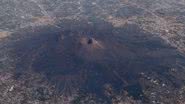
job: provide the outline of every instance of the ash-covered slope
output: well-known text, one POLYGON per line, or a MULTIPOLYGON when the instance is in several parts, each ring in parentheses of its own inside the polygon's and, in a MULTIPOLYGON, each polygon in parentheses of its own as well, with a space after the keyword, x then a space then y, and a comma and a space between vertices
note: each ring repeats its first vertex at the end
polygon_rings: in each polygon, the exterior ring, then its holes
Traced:
POLYGON ((11 43, 10 48, 11 50, 9 54, 14 61, 15 69, 14 68, 15 75, 19 79, 20 73, 33 72, 42 74, 51 85, 54 85, 59 94, 68 98, 75 95, 92 94, 102 99, 103 102, 112 103, 111 97, 122 94, 121 92, 128 92, 128 96, 132 96, 136 100, 138 100, 144 103, 151 103, 154 99, 160 102, 165 99, 169 100, 173 103, 179 99, 173 100, 168 99, 168 95, 179 96, 177 93, 184 85, 184 71, 183 67, 185 60, 184 56, 174 48, 162 41, 162 39, 155 37, 150 37, 150 33, 146 32, 134 25, 127 25, 121 28, 115 27, 109 23, 100 20, 90 24, 86 21, 76 21, 66 20, 58 24, 61 28, 54 27, 52 26, 40 28, 34 31, 21 31, 13 34, 12 41, 20 37, 24 36, 23 38, 11 43), (148 92, 152 93, 151 90, 155 90, 156 96, 151 97, 148 92), (114 91, 114 96, 110 91, 108 90, 114 91), (163 96, 163 100, 159 98, 163 96), (177 73, 173 72, 174 69, 177 73))

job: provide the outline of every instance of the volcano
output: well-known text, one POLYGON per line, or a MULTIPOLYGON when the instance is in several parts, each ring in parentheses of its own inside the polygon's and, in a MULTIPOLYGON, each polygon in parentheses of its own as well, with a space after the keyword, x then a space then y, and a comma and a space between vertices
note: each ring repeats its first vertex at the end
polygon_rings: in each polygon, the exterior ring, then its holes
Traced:
POLYGON ((146 100, 143 90, 145 86, 141 80, 145 74, 143 73, 156 73, 158 75, 168 76, 166 83, 169 83, 170 87, 174 88, 178 86, 179 87, 183 85, 183 80, 179 81, 180 80, 174 77, 171 81, 172 75, 169 74, 169 70, 174 67, 181 70, 176 64, 178 60, 185 62, 185 58, 174 48, 165 43, 159 38, 155 37, 151 37, 150 33, 145 32, 135 25, 127 25, 122 28, 115 27, 110 24, 103 21, 101 22, 90 24, 79 21, 67 21, 57 24, 61 28, 50 26, 40 28, 36 31, 27 30, 26 32, 19 31, 13 35, 12 39, 16 39, 16 38, 24 35, 25 36, 12 44, 12 58, 15 59, 15 73, 22 73, 32 71, 38 73, 42 73, 51 84, 55 85, 57 90, 63 95, 67 97, 71 96, 76 93, 91 93, 105 100, 107 95, 105 93, 108 84, 116 93, 120 93, 122 91, 127 91, 130 96, 137 100, 146 100))

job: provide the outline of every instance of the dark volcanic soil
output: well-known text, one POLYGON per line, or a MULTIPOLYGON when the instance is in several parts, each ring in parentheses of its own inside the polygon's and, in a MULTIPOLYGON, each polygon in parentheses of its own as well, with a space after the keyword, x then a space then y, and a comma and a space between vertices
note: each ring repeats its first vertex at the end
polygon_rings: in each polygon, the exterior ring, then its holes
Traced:
POLYGON ((148 103, 152 100, 147 92, 150 89, 155 90, 160 87, 151 88, 155 85, 163 87, 167 87, 164 91, 161 89, 163 96, 168 96, 164 94, 168 88, 169 93, 172 94, 176 93, 175 90, 184 86, 184 78, 182 78, 183 74, 178 76, 178 75, 171 72, 175 71, 184 73, 183 69, 179 66, 185 65, 185 57, 174 48, 165 43, 159 38, 155 37, 151 37, 150 33, 145 32, 135 25, 126 25, 121 28, 117 27, 117 28, 106 22, 100 20, 97 22, 90 23, 83 21, 64 21, 58 24, 59 28, 57 27, 47 26, 43 28, 39 28, 34 31, 29 30, 17 32, 13 35, 12 40, 22 37, 18 41, 11 43, 12 50, 10 54, 15 61, 15 74, 19 75, 21 73, 30 72, 42 73, 50 83, 56 86, 57 90, 63 95, 67 97, 77 93, 93 94, 111 103, 111 100, 106 92, 107 86, 115 91, 115 94, 119 94, 123 91, 128 92, 128 96, 132 96, 136 100, 140 100, 144 103, 148 103), (152 83, 149 85, 146 83, 152 83))

